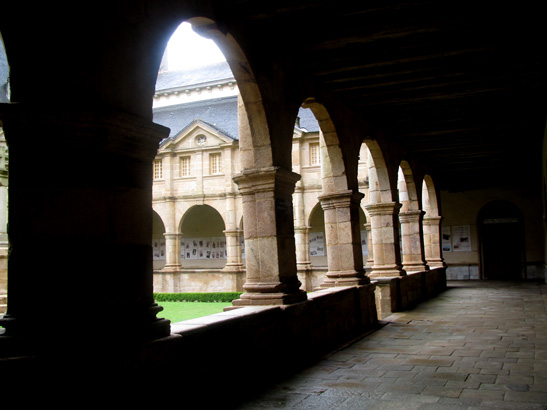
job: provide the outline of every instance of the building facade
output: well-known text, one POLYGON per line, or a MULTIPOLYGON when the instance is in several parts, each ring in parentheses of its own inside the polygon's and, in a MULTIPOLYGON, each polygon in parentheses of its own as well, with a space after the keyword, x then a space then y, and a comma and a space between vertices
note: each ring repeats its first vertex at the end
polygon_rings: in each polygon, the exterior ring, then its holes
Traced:
MULTIPOLYGON (((154 108, 155 121, 170 128, 170 136, 161 143, 154 164, 153 202, 154 216, 154 291, 161 292, 241 291, 245 280, 245 243, 243 233, 243 216, 242 197, 233 178, 241 172, 238 121, 238 86, 226 62, 184 71, 159 71, 154 108)), ((320 126, 310 109, 301 108, 294 127, 292 150, 293 171, 300 176, 293 195, 296 250, 299 278, 306 290, 316 289, 324 282, 327 269, 327 247, 325 241, 324 213, 319 200, 322 192, 320 126)), ((366 147, 362 147, 359 169, 360 188, 364 194, 368 187, 368 172, 366 164, 366 147)), ((368 254, 365 209, 360 208, 362 224, 361 236, 362 250, 366 263, 368 254)))

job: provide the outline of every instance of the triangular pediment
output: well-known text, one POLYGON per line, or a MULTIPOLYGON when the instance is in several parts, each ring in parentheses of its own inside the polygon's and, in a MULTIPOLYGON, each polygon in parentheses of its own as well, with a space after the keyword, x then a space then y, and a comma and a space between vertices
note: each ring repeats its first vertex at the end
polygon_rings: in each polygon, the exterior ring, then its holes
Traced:
POLYGON ((197 149, 211 147, 216 147, 227 144, 231 144, 236 140, 214 126, 206 122, 196 119, 173 137, 163 142, 160 147, 160 150, 164 150, 197 149))

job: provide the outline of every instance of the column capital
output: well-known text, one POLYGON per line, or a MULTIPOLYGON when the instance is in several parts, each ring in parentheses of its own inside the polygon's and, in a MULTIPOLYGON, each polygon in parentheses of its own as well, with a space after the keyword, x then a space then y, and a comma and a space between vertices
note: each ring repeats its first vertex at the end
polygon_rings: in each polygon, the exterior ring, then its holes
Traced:
POLYGON ((440 223, 443 218, 442 216, 427 216, 427 213, 426 213, 423 219, 423 224, 430 225, 436 225, 440 224, 440 223))
POLYGON ((415 211, 411 211, 399 212, 400 223, 407 223, 418 222, 421 216, 424 215, 424 211, 420 210, 413 210, 415 211))
POLYGON ((365 205, 365 209, 367 210, 370 216, 383 215, 388 215, 390 214, 395 215, 401 207, 401 204, 394 202, 380 202, 382 203, 370 204, 365 205))
POLYGON ((336 208, 347 207, 351 205, 359 205, 361 201, 364 197, 364 194, 360 192, 355 192, 351 190, 344 191, 340 191, 319 196, 318 195, 318 200, 319 200, 323 209, 331 209, 336 208))
POLYGON ((170 239, 176 239, 182 236, 182 233, 163 233, 164 237, 170 239))
POLYGON ((233 177, 233 181, 237 184, 242 195, 275 190, 281 194, 285 193, 291 195, 294 191, 296 182, 302 177, 298 174, 277 166, 270 167, 257 169, 247 169, 233 177))

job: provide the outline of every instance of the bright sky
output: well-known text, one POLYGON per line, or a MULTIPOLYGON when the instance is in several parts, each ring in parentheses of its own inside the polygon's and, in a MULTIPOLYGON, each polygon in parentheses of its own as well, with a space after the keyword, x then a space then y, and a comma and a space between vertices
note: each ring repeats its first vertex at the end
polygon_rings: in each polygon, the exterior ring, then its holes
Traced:
POLYGON ((169 70, 181 69, 200 66, 218 62, 225 61, 225 57, 212 40, 206 39, 200 36, 192 30, 190 23, 182 23, 172 36, 167 46, 168 60, 169 70))

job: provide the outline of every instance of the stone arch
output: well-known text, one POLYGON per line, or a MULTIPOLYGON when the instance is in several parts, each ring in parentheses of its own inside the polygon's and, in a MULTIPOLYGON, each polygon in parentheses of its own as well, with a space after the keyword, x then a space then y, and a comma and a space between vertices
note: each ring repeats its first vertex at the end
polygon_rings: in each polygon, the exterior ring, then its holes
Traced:
POLYGON ((327 266, 327 247, 325 233, 325 223, 324 212, 321 206, 320 202, 318 202, 311 211, 308 220, 308 225, 310 228, 310 256, 312 265, 317 266, 327 266))
POLYGON ((435 186, 433 180, 431 176, 426 174, 424 177, 422 185, 422 208, 425 213, 425 217, 440 217, 439 208, 437 194, 435 186))
POLYGON ((369 256, 368 264, 371 268, 370 277, 382 277, 403 276, 407 274, 402 268, 398 225, 400 221, 398 217, 400 204, 398 203, 397 188, 393 183, 396 178, 391 178, 381 147, 375 140, 364 140, 367 148, 367 161, 369 181, 368 196, 365 207, 370 220, 372 258, 369 256))
POLYGON ((165 266, 166 260, 166 245, 164 236, 166 232, 165 225, 161 217, 157 212, 153 210, 152 213, 152 240, 153 262, 153 267, 155 271, 161 269, 165 266))
POLYGON ((398 197, 401 204, 401 212, 415 211, 420 210, 418 193, 410 165, 405 161, 401 161, 398 170, 398 197))
POLYGON ((403 160, 398 167, 398 197, 401 207, 399 215, 402 260, 404 270, 408 272, 418 272, 427 270, 425 255, 422 220, 424 212, 420 209, 418 193, 411 168, 408 162, 403 160))
POLYGON ((389 173, 381 148, 377 142, 373 140, 365 140, 364 142, 367 148, 367 161, 369 181, 369 194, 366 200, 366 204, 376 204, 386 202, 392 202, 394 199, 394 193, 392 187, 391 179, 389 173))
POLYGON ((187 20, 192 26, 194 30, 202 36, 213 40, 224 54, 238 85, 240 96, 238 107, 240 148, 242 169, 268 168, 274 165, 274 160, 269 128, 261 93, 254 74, 253 69, 244 52, 232 34, 223 30, 211 19, 204 17, 195 17, 187 20))
POLYGON ((220 212, 210 205, 194 205, 186 211, 181 220, 179 227, 181 246, 181 256, 184 261, 183 263, 185 268, 223 268, 226 262, 225 255, 226 243, 224 229, 225 231, 225 222, 220 212))
POLYGON ((422 186, 422 208, 424 212, 423 221, 424 250, 426 262, 430 268, 441 268, 446 266, 442 256, 441 223, 442 219, 439 212, 439 204, 436 189, 432 177, 426 174, 423 179, 422 186))
POLYGON ((482 207, 477 216, 477 222, 479 238, 480 268, 482 279, 505 280, 518 280, 526 277, 526 262, 525 245, 524 222, 522 213, 518 207, 511 202, 503 200, 497 200, 488 203, 482 207))
POLYGON ((323 194, 327 194, 339 191, 344 191, 348 189, 348 183, 343 156, 338 136, 333 122, 325 106, 312 98, 307 98, 301 106, 310 109, 319 123, 320 131, 321 164, 322 182, 323 194))

